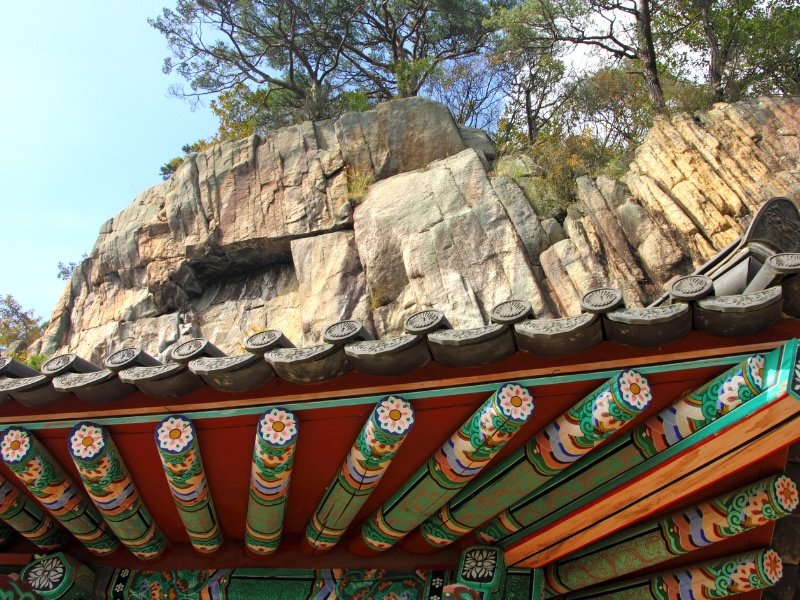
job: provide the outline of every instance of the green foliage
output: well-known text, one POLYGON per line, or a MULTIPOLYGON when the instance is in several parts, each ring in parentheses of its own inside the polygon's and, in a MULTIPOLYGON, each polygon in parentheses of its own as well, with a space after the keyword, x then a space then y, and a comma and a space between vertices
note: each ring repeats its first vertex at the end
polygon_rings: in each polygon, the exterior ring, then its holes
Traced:
MULTIPOLYGON (((165 36, 172 54, 164 62, 164 73, 177 72, 190 87, 174 86, 173 94, 197 100, 204 95, 214 95, 210 105, 219 120, 219 129, 211 142, 236 139, 306 120, 334 118, 348 110, 366 110, 379 101, 416 95, 443 65, 477 53, 490 35, 483 22, 490 14, 490 4, 481 0, 438 0, 430 3, 417 0, 278 0, 266 3, 257 0, 178 0, 174 9, 167 8, 149 23, 165 36)), ((186 159, 178 156, 161 166, 160 175, 167 180, 186 159)))
POLYGON ((567 207, 576 201, 576 178, 586 175, 594 177, 601 175, 620 176, 627 167, 627 156, 617 148, 604 146, 592 135, 585 133, 564 135, 557 130, 541 134, 535 145, 531 148, 530 153, 537 165, 542 169, 543 175, 523 187, 529 199, 540 214, 561 219, 566 213, 567 207))
POLYGON ((190 144, 186 144, 182 147, 182 151, 186 154, 194 154, 205 151, 216 143, 215 139, 210 140, 200 139, 195 142, 190 144))
POLYGON ((760 94, 800 94, 800 7, 795 0, 670 0, 663 6, 654 22, 655 39, 663 63, 667 69, 681 79, 698 81, 704 84, 709 101, 733 101, 760 94))
POLYGON ((245 0, 234 2, 227 0, 178 0, 175 10, 167 9, 149 23, 166 37, 173 55, 164 61, 164 72, 177 71, 189 84, 191 89, 173 88, 176 94, 189 97, 226 92, 246 83, 290 92, 310 110, 305 118, 320 118, 316 110, 325 105, 323 96, 330 88, 325 86, 341 60, 341 39, 345 32, 345 2, 337 0, 326 2, 311 0, 264 2, 245 0))
POLYGON ((175 157, 160 167, 160 174, 163 180, 168 180, 185 161, 189 155, 205 151, 216 143, 215 139, 208 140, 200 139, 193 143, 189 144, 185 144, 182 148, 184 155, 175 157))
POLYGON ((185 157, 181 156, 173 158, 164 164, 160 168, 160 174, 163 180, 167 180, 174 174, 178 167, 182 165, 185 161, 185 157))
POLYGON ((47 361, 48 357, 43 354, 33 354, 35 355, 28 356, 26 362, 27 366, 38 371, 40 371, 43 364, 47 361))
POLYGON ((499 11, 493 23, 504 31, 506 45, 518 52, 540 53, 549 52, 558 57, 565 47, 573 50, 579 47, 597 52, 603 55, 609 66, 618 61, 633 61, 644 81, 652 107, 657 112, 664 108, 663 91, 661 87, 653 42, 650 0, 619 2, 615 0, 523 0, 512 7, 499 11))
MULTIPOLYGON (((58 270, 57 277, 62 280, 69 280, 72 276, 78 266, 78 263, 74 262, 65 263, 60 260, 57 266, 58 270)), ((84 253, 81 258, 81 262, 88 258, 88 254, 84 253)))
MULTIPOLYGON (((174 10, 167 9, 150 23, 166 37, 172 53, 163 70, 180 74, 190 86, 174 92, 194 99, 212 93, 211 108, 220 122, 214 137, 183 148, 186 154, 202 151, 211 144, 263 133, 304 120, 335 118, 349 110, 367 110, 380 101, 424 93, 448 105, 457 123, 481 127, 496 135, 499 153, 528 152, 545 173, 520 180, 533 202, 549 213, 558 214, 575 199, 575 176, 622 173, 657 112, 698 111, 718 100, 735 100, 758 94, 800 94, 800 7, 796 0, 644 0, 440 0, 273 0, 178 0, 174 10), (579 47, 596 62, 590 70, 568 53, 579 47)), ((371 181, 370 174, 348 172, 348 192, 352 201, 360 201, 371 181)), ((187 159, 179 155, 160 168, 166 179, 187 159)))
POLYGON ((416 60, 412 58, 410 59, 404 57, 391 63, 390 69, 396 81, 396 87, 398 95, 403 96, 412 96, 417 94, 420 88, 420 82, 432 74, 438 63, 433 57, 426 57, 416 60))
POLYGON ((17 300, 10 294, 0 296, 0 350, 15 358, 24 362, 27 358, 25 348, 42 335, 46 323, 43 323, 41 318, 36 316, 32 310, 24 310, 17 300))
POLYGON ((257 132, 293 123, 292 116, 298 99, 295 93, 281 89, 274 90, 268 87, 253 91, 244 84, 240 83, 233 88, 222 93, 209 105, 219 121, 219 127, 216 138, 222 140, 231 140, 244 138, 257 132))
POLYGON ((368 303, 371 310, 376 310, 390 303, 391 299, 383 291, 379 290, 371 290, 368 295, 368 303))
POLYGON ((362 200, 368 188, 374 182, 374 173, 370 170, 364 171, 348 167, 346 171, 348 191, 348 199, 352 202, 356 203, 362 200))
POLYGON ((325 119, 328 105, 346 91, 363 90, 372 100, 416 95, 439 65, 462 56, 475 55, 488 36, 482 21, 489 16, 489 4, 480 0, 439 0, 433 3, 409 0, 278 0, 273 2, 216 0, 178 0, 175 9, 164 9, 161 15, 149 22, 167 38, 172 55, 163 62, 166 74, 175 71, 189 83, 190 89, 174 88, 176 94, 192 97, 210 93, 223 93, 245 84, 254 89, 284 90, 293 96, 291 105, 304 111, 303 119, 325 119))
POLYGON ((508 93, 508 68, 497 54, 488 51, 477 56, 465 58, 440 66, 429 78, 424 94, 448 106, 456 123, 470 127, 476 127, 494 133, 508 93))
POLYGON ((432 2, 421 2, 417 0, 368 0, 349 4, 352 11, 350 35, 344 38, 344 59, 341 72, 345 81, 352 81, 378 99, 413 96, 418 94, 438 68, 450 61, 479 53, 490 33, 483 21, 491 15, 489 4, 480 0, 440 0, 432 2))
POLYGON ((570 205, 576 201, 576 178, 586 175, 596 177, 600 175, 619 177, 626 171, 636 146, 646 133, 652 118, 651 104, 640 78, 624 69, 602 68, 589 76, 575 83, 570 94, 537 132, 534 143, 530 145, 524 123, 501 121, 499 153, 523 153, 529 156, 536 166, 535 174, 524 168, 507 173, 517 180, 537 213, 541 216, 562 219, 570 205))
POLYGON ((603 67, 579 81, 575 84, 573 93, 563 107, 562 122, 573 132, 578 131, 595 139, 600 148, 614 148, 619 152, 625 153, 641 142, 652 122, 653 110, 648 93, 635 67, 624 63, 619 67, 603 67))

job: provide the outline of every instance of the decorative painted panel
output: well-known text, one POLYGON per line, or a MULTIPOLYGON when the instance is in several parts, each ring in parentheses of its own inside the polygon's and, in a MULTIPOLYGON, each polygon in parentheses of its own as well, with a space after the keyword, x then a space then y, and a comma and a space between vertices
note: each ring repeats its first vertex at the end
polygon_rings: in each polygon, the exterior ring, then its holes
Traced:
POLYGON ((520 500, 595 448, 647 408, 652 398, 649 382, 635 370, 624 370, 604 383, 533 437, 524 448, 517 451, 491 472, 470 484, 421 527, 425 541, 434 546, 446 546, 485 522, 516 501, 520 500))
POLYGON ((485 592, 495 592, 502 591, 505 581, 505 563, 502 551, 499 547, 487 546, 474 546, 464 550, 460 560, 456 579, 458 583, 463 584, 473 589, 485 592))
POLYGON ((94 596, 94 573, 83 564, 63 553, 56 553, 36 559, 27 565, 21 573, 21 579, 31 586, 38 596, 45 600, 85 600, 94 596))
POLYGON ((478 536, 483 542, 504 544, 509 537, 525 528, 533 528, 546 517, 576 498, 586 497, 603 484, 707 426, 726 413, 747 402, 763 390, 764 355, 753 355, 718 376, 696 390, 683 396, 670 406, 634 429, 627 437, 616 440, 612 446, 598 451, 606 454, 593 460, 587 457, 587 462, 580 462, 559 474, 541 494, 535 490, 505 510, 478 530, 478 536))
POLYGON ((258 423, 253 454, 245 536, 245 542, 247 550, 258 555, 266 556, 275 552, 280 543, 298 432, 297 419, 293 413, 279 408, 273 408, 264 413, 258 423))
POLYGON ((168 485, 190 541, 195 550, 202 554, 211 554, 221 547, 223 540, 203 466, 195 428, 191 420, 181 415, 172 415, 163 419, 156 427, 155 440, 168 485))
POLYGON ((655 575, 650 578, 638 579, 584 590, 567 595, 568 600, 588 599, 597 600, 677 600, 688 598, 695 600, 711 600, 768 588, 774 585, 781 579, 783 570, 780 556, 772 548, 736 555, 655 575))
POLYGON ((32 434, 23 428, 14 426, 6 429, 0 434, 0 454, 6 464, 26 487, 58 521, 93 553, 99 556, 106 556, 118 548, 119 543, 109 530, 108 526, 80 488, 32 434))
POLYGON ((533 399, 528 390, 516 383, 508 383, 503 385, 487 400, 410 480, 409 484, 393 495, 388 502, 366 521, 362 529, 362 538, 367 547, 374 551, 383 551, 391 547, 446 503, 479 474, 488 463, 531 417, 534 409, 533 399))
POLYGON ((20 534, 39 548, 46 551, 55 551, 64 546, 68 540, 68 534, 48 516, 43 511, 40 506, 31 501, 13 485, 0 477, 0 518, 20 534))
POLYGON ((106 596, 111 600, 149 600, 153 598, 197 598, 211 600, 250 600, 261 599, 302 600, 442 600, 444 587, 450 580, 451 575, 444 571, 427 571, 393 572, 382 569, 349 570, 343 569, 301 570, 255 569, 157 572, 122 570, 115 570, 104 587, 106 596))
POLYGON ((69 451, 86 491, 118 539, 140 560, 152 560, 160 556, 167 546, 167 540, 143 503, 113 440, 104 427, 88 422, 79 422, 71 429, 68 440, 69 451))
POLYGON ((617 534, 545 568, 545 592, 548 597, 593 585, 646 568, 731 537, 790 514, 798 505, 798 492, 796 484, 786 475, 776 475, 696 506, 672 514, 664 518, 617 534))
POLYGON ((412 406, 400 397, 388 396, 378 402, 347 456, 338 473, 326 491, 316 509, 306 530, 306 541, 315 552, 327 551, 337 543, 367 499, 377 486, 415 421, 412 406))

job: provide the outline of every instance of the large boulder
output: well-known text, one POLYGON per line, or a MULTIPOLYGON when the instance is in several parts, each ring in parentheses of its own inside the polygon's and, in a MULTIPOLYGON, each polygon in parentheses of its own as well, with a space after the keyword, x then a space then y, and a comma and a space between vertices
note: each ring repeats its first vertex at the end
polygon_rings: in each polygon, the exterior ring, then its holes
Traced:
MULTIPOLYGON (((367 288, 375 313, 375 325, 379 334, 398 331, 402 324, 402 317, 412 311, 433 308, 445 311, 453 325, 465 327, 484 325, 488 313, 495 304, 513 297, 529 298, 537 315, 550 317, 553 313, 532 269, 525 246, 486 172, 485 165, 475 150, 468 149, 452 157, 432 163, 425 169, 396 176, 371 186, 364 200, 355 211, 355 237, 366 276, 367 288)), ((539 223, 531 211, 528 218, 539 223)))
POLYGON ((593 287, 611 285, 621 288, 628 307, 649 303, 672 278, 689 272, 738 236, 762 201, 776 194, 800 201, 800 101, 765 99, 716 107, 706 113, 657 119, 623 180, 580 178, 577 203, 553 215, 536 200, 540 168, 523 155, 492 160, 494 150, 487 135, 455 124, 446 107, 418 97, 385 103, 366 113, 346 114, 335 122, 306 123, 274 131, 270 135, 221 144, 188 159, 171 179, 145 191, 118 215, 104 224, 90 256, 76 269, 52 315, 48 330, 30 351, 50 355, 71 350, 95 361, 119 347, 137 345, 165 360, 174 345, 187 336, 206 336, 225 352, 240 352, 245 335, 266 328, 278 328, 297 345, 316 343, 327 323, 357 317, 375 336, 397 333, 409 312, 430 307, 443 310, 456 327, 484 325, 494 304, 513 298, 529 299, 538 317, 577 314, 581 295, 593 287))

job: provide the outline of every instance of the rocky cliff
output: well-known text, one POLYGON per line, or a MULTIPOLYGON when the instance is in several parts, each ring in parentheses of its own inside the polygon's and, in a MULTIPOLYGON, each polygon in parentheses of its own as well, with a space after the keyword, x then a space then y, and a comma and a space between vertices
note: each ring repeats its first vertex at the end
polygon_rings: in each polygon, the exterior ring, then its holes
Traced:
POLYGON ((226 352, 236 352, 246 334, 266 328, 281 329, 296 345, 318 342, 325 324, 356 317, 378 336, 401 331, 404 316, 428 306, 442 310, 456 327, 481 326, 493 304, 513 297, 529 299, 537 316, 578 314, 580 295, 592 287, 611 285, 622 288, 627 306, 647 304, 673 276, 686 274, 736 238, 755 209, 769 196, 784 195, 800 203, 800 99, 765 99, 732 105, 718 105, 706 113, 657 120, 623 180, 581 178, 578 182, 579 202, 571 207, 563 223, 537 215, 518 182, 530 174, 521 158, 512 178, 493 168, 494 149, 481 131, 459 128, 443 106, 418 98, 387 102, 371 112, 346 114, 335 122, 306 123, 215 147, 188 160, 171 179, 145 191, 118 215, 104 224, 89 258, 76 270, 56 308, 45 336, 33 350, 49 355, 71 350, 96 362, 115 349, 134 344, 163 359, 181 336, 205 336, 226 352))

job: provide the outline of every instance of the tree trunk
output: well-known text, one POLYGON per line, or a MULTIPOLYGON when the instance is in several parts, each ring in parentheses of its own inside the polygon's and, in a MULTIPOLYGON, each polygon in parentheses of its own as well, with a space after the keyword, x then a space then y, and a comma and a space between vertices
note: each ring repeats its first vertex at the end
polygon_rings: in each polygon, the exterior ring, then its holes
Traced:
POLYGON ((531 91, 530 89, 525 89, 525 106, 527 130, 528 143, 532 146, 536 140, 536 133, 534 125, 534 119, 532 114, 531 91))
POLYGON ((709 52, 708 84, 712 92, 712 102, 718 102, 722 100, 724 95, 724 88, 722 82, 722 78, 724 63, 717 36, 710 15, 711 5, 710 0, 699 0, 703 29, 703 33, 707 43, 709 52))
POLYGON ((653 107, 656 112, 664 112, 666 108, 657 69, 656 54, 652 34, 650 4, 650 0, 638 0, 638 11, 636 23, 638 47, 637 52, 641 61, 645 83, 653 107))
POLYGON ((324 111, 325 109, 325 99, 322 97, 323 93, 322 85, 313 80, 305 99, 306 105, 306 118, 313 121, 325 119, 324 111))

